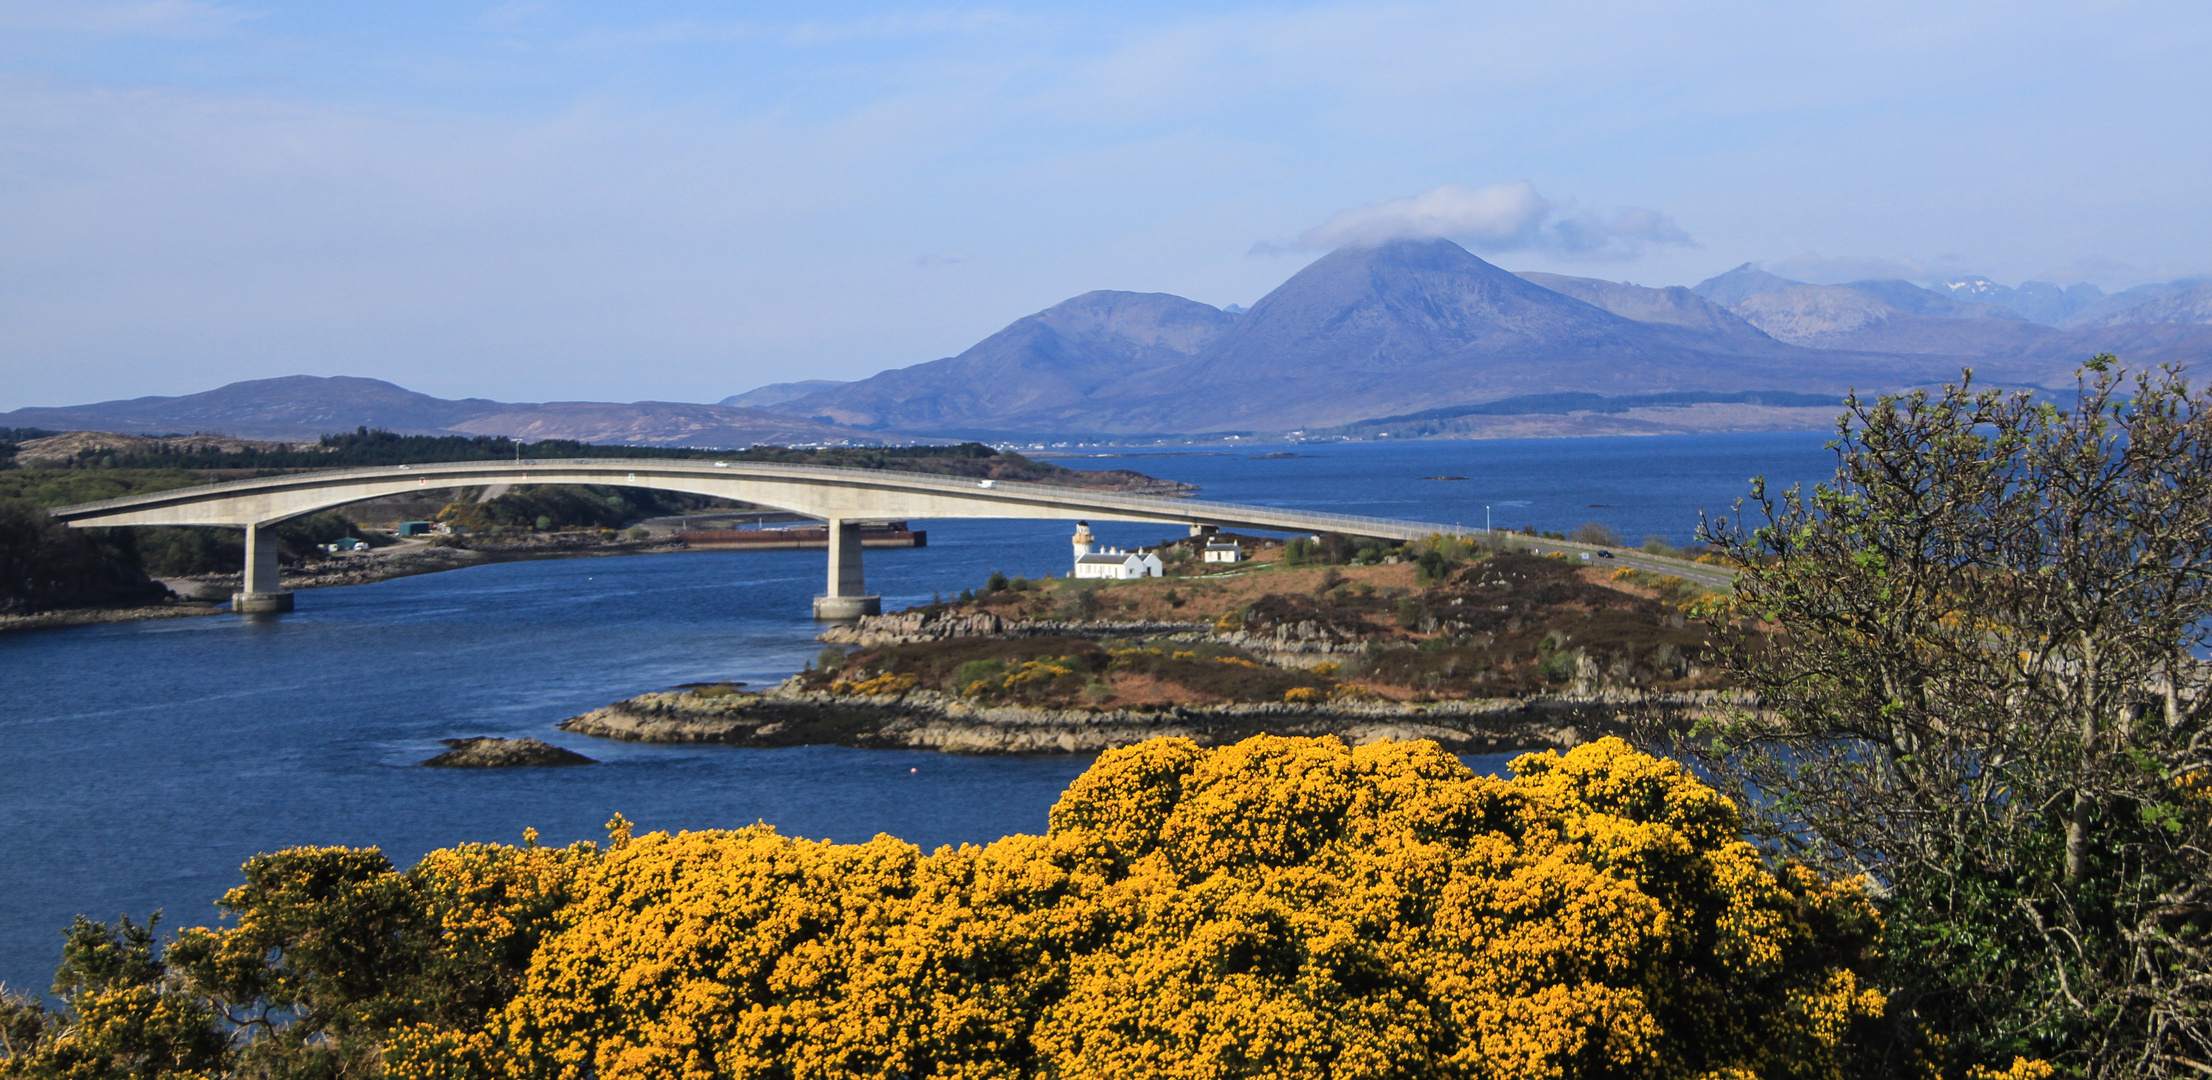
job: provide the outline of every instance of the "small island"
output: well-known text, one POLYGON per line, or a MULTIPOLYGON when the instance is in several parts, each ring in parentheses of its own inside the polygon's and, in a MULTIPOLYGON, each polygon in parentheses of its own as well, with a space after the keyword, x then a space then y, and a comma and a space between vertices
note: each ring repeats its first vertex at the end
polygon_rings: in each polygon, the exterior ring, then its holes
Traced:
POLYGON ((596 760, 533 738, 474 737, 439 740, 450 750, 419 763, 424 767, 457 768, 561 767, 597 764, 596 760))
POLYGON ((1164 735, 1220 746, 1257 734, 1339 736, 1356 745, 1390 739, 1431 739, 1459 753, 1502 752, 1578 745, 1659 710, 1692 715, 1728 701, 1731 688, 1705 665, 1711 619, 1726 611, 1726 598, 1681 578, 1439 538, 1408 545, 1331 536, 1318 542, 1211 536, 1167 543, 1141 553, 1161 559, 1160 577, 1024 580, 1001 575, 953 600, 834 626, 820 636, 828 647, 810 668, 758 693, 723 684, 650 692, 567 720, 562 730, 618 740, 770 746, 821 744, 976 753, 1094 752, 1164 735), (1227 548, 1239 553, 1234 562, 1203 561, 1227 548))

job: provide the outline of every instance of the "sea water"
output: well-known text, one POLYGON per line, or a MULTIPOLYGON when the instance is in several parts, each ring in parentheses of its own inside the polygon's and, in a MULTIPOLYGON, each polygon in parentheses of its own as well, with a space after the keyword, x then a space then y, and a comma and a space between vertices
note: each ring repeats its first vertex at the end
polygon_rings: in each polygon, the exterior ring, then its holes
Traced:
MULTIPOLYGON (((808 605, 826 578, 821 552, 713 552, 505 563, 299 594, 295 614, 255 620, 227 615, 0 634, 0 978, 10 989, 44 991, 72 915, 106 919, 163 910, 165 926, 204 925, 250 855, 296 845, 377 846, 402 868, 430 849, 470 841, 518 842, 529 827, 548 845, 598 837, 617 811, 645 830, 733 828, 766 821, 789 835, 857 842, 883 832, 929 848, 1042 830, 1058 793, 1091 762, 1088 755, 981 757, 817 747, 768 750, 616 743, 560 733, 553 723, 619 699, 692 681, 777 682, 819 653, 808 605), (416 768, 450 737, 531 736, 585 753, 601 764, 563 769, 452 770, 416 768)), ((1821 436, 1796 434, 1240 447, 1216 452, 1059 459, 1076 468, 1128 468, 1201 485, 1201 498, 1480 527, 1562 529, 1601 520, 1628 537, 1690 541, 1700 510, 1724 512, 1757 474, 1779 483, 1818 480, 1834 468, 1821 436)), ((994 569, 1032 577, 1069 570, 1066 522, 923 521, 928 547, 867 552, 866 581, 891 610, 978 585, 994 569)), ((1176 535, 1162 526, 1095 523, 1100 542, 1130 547, 1176 535)), ((1471 759, 1478 768, 1500 769, 1504 757, 1471 759)))

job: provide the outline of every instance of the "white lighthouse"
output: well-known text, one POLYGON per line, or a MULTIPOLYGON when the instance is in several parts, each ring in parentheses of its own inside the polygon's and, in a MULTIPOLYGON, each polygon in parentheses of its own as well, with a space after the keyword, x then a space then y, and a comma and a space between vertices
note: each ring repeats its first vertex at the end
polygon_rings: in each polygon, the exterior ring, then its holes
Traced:
POLYGON ((1079 562, 1085 556, 1092 552, 1095 538, 1089 529, 1087 522, 1079 521, 1071 541, 1074 559, 1079 562))

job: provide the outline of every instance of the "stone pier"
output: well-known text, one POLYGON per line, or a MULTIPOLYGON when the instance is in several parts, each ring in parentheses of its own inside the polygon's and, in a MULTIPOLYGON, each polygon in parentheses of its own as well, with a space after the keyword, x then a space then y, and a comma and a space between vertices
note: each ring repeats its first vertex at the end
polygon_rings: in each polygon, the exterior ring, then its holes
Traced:
POLYGON ((863 575, 860 523, 832 517, 827 522, 828 548, 827 593, 813 599, 814 618, 828 620, 850 620, 882 613, 880 596, 866 594, 863 575))
POLYGON ((241 591, 232 595, 232 611, 239 614, 270 614, 294 611, 294 593, 281 587, 276 540, 268 526, 250 525, 245 530, 245 564, 241 591))

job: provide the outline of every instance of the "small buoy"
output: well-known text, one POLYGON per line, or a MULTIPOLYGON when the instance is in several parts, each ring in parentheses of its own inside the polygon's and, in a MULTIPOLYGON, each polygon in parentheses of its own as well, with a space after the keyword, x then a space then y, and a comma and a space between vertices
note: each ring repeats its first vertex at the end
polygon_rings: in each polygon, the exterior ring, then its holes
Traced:
POLYGON ((918 768, 910 768, 910 774, 914 774, 918 773, 918 768))

